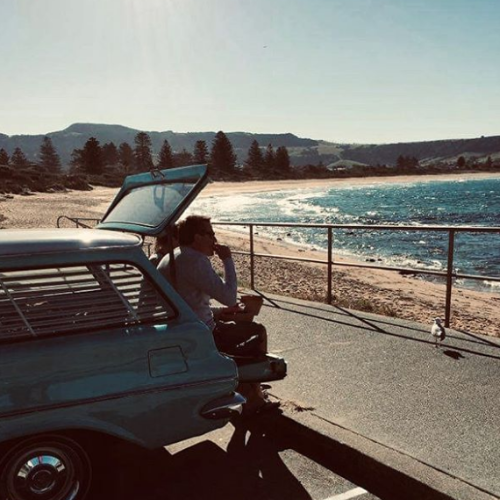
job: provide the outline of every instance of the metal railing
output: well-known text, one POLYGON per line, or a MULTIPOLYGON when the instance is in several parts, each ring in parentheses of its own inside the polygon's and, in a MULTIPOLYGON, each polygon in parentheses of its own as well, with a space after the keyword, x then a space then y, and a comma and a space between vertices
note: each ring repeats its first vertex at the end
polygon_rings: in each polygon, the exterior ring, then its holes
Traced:
MULTIPOLYGON (((354 267, 439 276, 444 277, 446 281, 445 314, 445 326, 450 327, 451 309, 451 302, 454 279, 485 280, 496 282, 500 282, 500 277, 495 277, 483 275, 471 275, 454 272, 455 237, 457 233, 500 233, 500 227, 464 226, 433 226, 429 225, 415 226, 391 225, 335 224, 287 223, 259 222, 221 222, 213 221, 212 225, 249 227, 249 252, 233 250, 234 254, 247 255, 250 259, 250 287, 255 290, 255 257, 277 259, 318 264, 327 266, 327 303, 331 304, 333 300, 333 266, 354 267), (445 271, 440 271, 422 268, 414 268, 368 264, 357 262, 336 261, 333 257, 334 253, 333 229, 344 230, 395 231, 442 232, 448 233, 447 264, 445 271), (265 253, 259 253, 255 251, 254 227, 274 227, 324 230, 327 234, 327 256, 326 260, 265 253)), ((90 218, 69 217, 62 215, 57 218, 57 227, 61 227, 63 221, 68 221, 76 227, 89 228, 94 227, 100 219, 90 218)), ((147 243, 149 252, 150 243, 147 243)))
POLYGON ((484 280, 500 282, 500 277, 495 277, 480 275, 471 275, 454 272, 455 237, 457 233, 500 233, 500 227, 460 226, 408 226, 394 225, 330 224, 284 223, 260 222, 214 222, 213 225, 230 226, 239 226, 248 227, 249 233, 249 252, 241 251, 234 251, 235 254, 246 255, 250 257, 250 287, 255 290, 255 258, 260 257, 319 264, 327 266, 327 303, 331 304, 333 297, 333 267, 338 266, 364 268, 419 274, 424 274, 444 277, 446 281, 445 316, 445 326, 450 327, 451 309, 451 302, 454 279, 484 280), (422 268, 414 268, 377 265, 355 262, 335 261, 333 257, 334 253, 333 229, 343 230, 398 231, 413 231, 448 232, 447 265, 445 271, 440 271, 422 268), (286 228, 319 229, 327 232, 327 256, 326 260, 306 258, 255 252, 254 227, 279 227, 286 228))
POLYGON ((62 225, 63 221, 68 221, 73 224, 78 228, 92 228, 97 225, 101 219, 93 218, 71 217, 63 215, 57 217, 56 226, 59 228, 63 227, 62 225))

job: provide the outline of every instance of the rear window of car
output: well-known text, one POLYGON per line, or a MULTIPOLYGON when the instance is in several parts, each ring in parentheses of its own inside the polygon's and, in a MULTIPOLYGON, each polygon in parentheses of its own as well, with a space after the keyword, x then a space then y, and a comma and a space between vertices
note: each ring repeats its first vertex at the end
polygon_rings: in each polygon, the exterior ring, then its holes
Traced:
POLYGON ((174 315, 174 310, 141 271, 133 265, 122 263, 108 263, 56 268, 0 272, 0 341, 10 339, 33 338, 100 329, 166 321, 174 315))
POLYGON ((100 222, 105 223, 115 222, 155 228, 159 226, 176 211, 196 184, 195 182, 186 182, 182 183, 158 184, 140 186, 131 190, 117 203, 106 217, 100 222))

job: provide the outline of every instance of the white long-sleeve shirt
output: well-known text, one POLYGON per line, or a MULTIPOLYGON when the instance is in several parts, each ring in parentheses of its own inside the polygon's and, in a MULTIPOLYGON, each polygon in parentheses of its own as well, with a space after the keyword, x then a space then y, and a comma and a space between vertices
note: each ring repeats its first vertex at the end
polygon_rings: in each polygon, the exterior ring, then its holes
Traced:
MULTIPOLYGON (((235 267, 232 258, 223 259, 225 275, 223 280, 215 271, 209 259, 205 254, 186 246, 181 246, 180 251, 175 256, 175 270, 176 278, 175 288, 202 321, 212 329, 216 327, 213 312, 210 306, 210 300, 214 299, 227 306, 234 306, 237 301, 237 281, 235 267)), ((168 279, 170 278, 168 259, 164 258, 158 267, 159 271, 168 279)))

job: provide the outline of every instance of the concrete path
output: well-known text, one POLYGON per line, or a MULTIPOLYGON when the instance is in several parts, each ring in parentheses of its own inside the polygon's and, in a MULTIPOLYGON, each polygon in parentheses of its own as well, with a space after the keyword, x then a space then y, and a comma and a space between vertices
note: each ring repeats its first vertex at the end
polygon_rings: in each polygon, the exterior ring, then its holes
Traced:
POLYGON ((288 378, 272 385, 271 394, 284 402, 285 415, 301 420, 327 434, 339 429, 364 439, 386 450, 397 452, 402 459, 424 466, 453 480, 455 490, 462 484, 467 493, 455 498, 469 498, 474 491, 500 497, 500 343, 498 339, 448 330, 447 338, 440 349, 434 348, 430 332, 432 318, 422 318, 422 324, 340 309, 335 307, 269 295, 265 295, 265 304, 258 318, 268 329, 271 352, 283 355, 288 361, 288 378))

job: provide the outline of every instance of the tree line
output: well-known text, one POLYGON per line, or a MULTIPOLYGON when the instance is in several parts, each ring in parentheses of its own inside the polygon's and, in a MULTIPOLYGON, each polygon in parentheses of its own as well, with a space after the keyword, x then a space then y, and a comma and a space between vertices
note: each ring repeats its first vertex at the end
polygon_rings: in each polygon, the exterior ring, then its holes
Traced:
POLYGON ((192 152, 183 149, 176 153, 165 139, 158 153, 153 153, 151 137, 145 132, 136 133, 133 146, 124 141, 117 146, 112 142, 101 145, 96 137, 89 138, 81 149, 73 149, 69 171, 63 173, 60 158, 50 138, 46 135, 41 143, 37 162, 31 162, 18 146, 10 157, 4 148, 0 149, 0 191, 12 189, 16 185, 31 185, 34 190, 46 189, 51 182, 75 189, 90 189, 89 183, 120 186, 125 175, 157 169, 166 169, 195 164, 208 164, 210 177, 215 180, 291 179, 310 178, 352 177, 433 174, 458 170, 499 170, 500 164, 488 157, 486 162, 481 163, 459 156, 454 166, 444 162, 421 166, 417 157, 400 155, 397 159, 395 167, 383 164, 358 166, 329 169, 321 163, 292 168, 287 148, 283 146, 275 148, 270 143, 264 148, 255 140, 250 144, 245 161, 239 165, 232 144, 224 132, 220 131, 214 136, 210 149, 205 140, 197 140, 192 152))
MULTIPOLYGON (((46 136, 43 139, 40 148, 39 160, 38 165, 45 168, 50 172, 55 173, 61 173, 61 160, 50 138, 46 136)), ((11 166, 17 168, 22 168, 32 166, 34 163, 29 161, 21 148, 16 147, 10 157, 4 148, 0 148, 0 165, 7 166, 11 166)))
MULTIPOLYGON (((185 150, 174 152, 168 141, 165 139, 158 154, 153 153, 151 137, 145 132, 136 133, 133 147, 125 141, 118 146, 111 142, 101 145, 98 139, 94 137, 89 138, 81 149, 74 149, 71 156, 70 174, 84 174, 94 177, 104 175, 115 175, 121 178, 125 175, 156 169, 166 169, 195 164, 208 164, 211 177, 218 180, 242 180, 264 178, 285 178, 290 176, 292 170, 287 147, 281 146, 276 149, 270 143, 264 151, 255 139, 250 147, 244 165, 238 165, 232 144, 224 132, 220 131, 215 135, 210 150, 205 140, 197 141, 192 152, 185 150)), ((39 159, 37 163, 30 162, 20 148, 16 148, 10 157, 4 148, 0 149, 0 164, 19 168, 37 165, 45 168, 51 173, 61 173, 61 161, 50 137, 44 137, 40 148, 39 159)))

